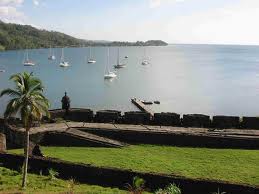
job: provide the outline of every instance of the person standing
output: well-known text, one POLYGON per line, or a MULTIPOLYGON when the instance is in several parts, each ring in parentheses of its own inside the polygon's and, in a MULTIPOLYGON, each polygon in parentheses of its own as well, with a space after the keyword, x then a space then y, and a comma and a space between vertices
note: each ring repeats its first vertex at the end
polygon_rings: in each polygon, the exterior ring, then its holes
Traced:
POLYGON ((61 101, 62 103, 62 109, 66 111, 66 115, 69 111, 70 107, 70 98, 68 97, 66 91, 65 93, 65 97, 64 95, 61 101))

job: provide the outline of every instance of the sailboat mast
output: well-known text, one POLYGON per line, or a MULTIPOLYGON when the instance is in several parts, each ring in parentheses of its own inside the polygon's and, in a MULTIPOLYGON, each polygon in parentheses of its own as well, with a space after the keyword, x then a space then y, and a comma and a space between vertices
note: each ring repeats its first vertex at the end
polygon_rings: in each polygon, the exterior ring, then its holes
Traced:
POLYGON ((109 65, 109 48, 108 46, 107 55, 107 68, 108 72, 110 72, 109 65))
POLYGON ((29 60, 28 51, 27 49, 27 56, 26 60, 28 61, 29 60))
POLYGON ((121 64, 120 63, 120 51, 118 46, 117 60, 117 65, 121 64))
POLYGON ((62 48, 61 60, 63 63, 64 59, 64 48, 62 48))
POLYGON ((51 46, 50 44, 49 55, 50 57, 52 54, 51 46))

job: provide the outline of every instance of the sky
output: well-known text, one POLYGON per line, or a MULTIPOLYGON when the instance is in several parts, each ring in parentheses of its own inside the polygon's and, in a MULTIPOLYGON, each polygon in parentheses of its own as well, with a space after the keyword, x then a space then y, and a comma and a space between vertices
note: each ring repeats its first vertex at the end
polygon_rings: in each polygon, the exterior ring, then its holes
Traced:
POLYGON ((0 0, 0 19, 5 22, 33 25, 38 28, 63 32, 76 37, 91 40, 131 41, 160 39, 169 43, 204 44, 231 44, 254 45, 259 45, 259 0, 0 0))

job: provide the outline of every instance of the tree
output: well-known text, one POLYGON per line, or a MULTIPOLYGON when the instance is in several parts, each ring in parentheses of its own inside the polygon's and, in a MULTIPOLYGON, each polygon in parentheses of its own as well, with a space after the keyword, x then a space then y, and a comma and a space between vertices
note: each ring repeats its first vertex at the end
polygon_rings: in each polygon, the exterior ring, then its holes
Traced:
POLYGON ((49 117, 49 113, 48 110, 50 106, 48 99, 43 95, 43 86, 41 80, 35 77, 34 77, 32 73, 22 72, 24 73, 20 73, 10 76, 10 80, 14 81, 15 85, 15 89, 9 89, 11 88, 6 89, 1 92, 0 97, 7 95, 11 97, 11 100, 7 103, 6 109, 3 116, 7 119, 12 116, 19 115, 22 121, 25 131, 24 154, 25 160, 24 158, 23 174, 22 187, 24 188, 26 187, 27 179, 28 160, 29 154, 29 133, 32 126, 33 122, 41 120, 43 116, 49 117))

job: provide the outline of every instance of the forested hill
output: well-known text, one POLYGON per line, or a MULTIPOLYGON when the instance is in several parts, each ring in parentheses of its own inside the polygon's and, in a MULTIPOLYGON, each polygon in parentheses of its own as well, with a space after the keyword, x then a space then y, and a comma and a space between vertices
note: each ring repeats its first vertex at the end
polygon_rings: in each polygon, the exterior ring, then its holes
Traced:
POLYGON ((38 29, 28 25, 10 24, 5 23, 0 21, 0 50, 12 50, 16 49, 35 48, 47 48, 51 46, 54 47, 67 47, 90 46, 88 45, 97 46, 165 46, 168 44, 160 40, 153 40, 145 42, 140 41, 136 42, 118 42, 100 41, 94 42, 96 41, 91 41, 74 38, 74 37, 58 32, 43 30, 38 29))

